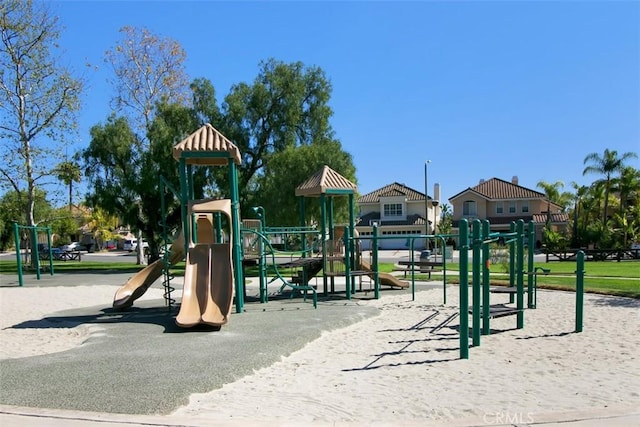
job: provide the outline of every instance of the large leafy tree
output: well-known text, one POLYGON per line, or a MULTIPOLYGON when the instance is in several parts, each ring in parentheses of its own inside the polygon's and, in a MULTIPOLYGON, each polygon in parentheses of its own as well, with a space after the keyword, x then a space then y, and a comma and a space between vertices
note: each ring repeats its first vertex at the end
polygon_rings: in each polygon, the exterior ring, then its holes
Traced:
MULTIPOLYGON (((91 130, 91 142, 83 154, 87 175, 94 190, 88 197, 87 202, 93 206, 99 206, 106 214, 119 216, 123 222, 139 232, 149 241, 152 259, 158 256, 161 230, 159 226, 164 220, 173 232, 180 222, 179 200, 171 195, 167 188, 165 192, 167 204, 163 213, 161 207, 160 176, 174 189, 179 190, 179 179, 177 173, 177 164, 172 155, 172 148, 174 144, 192 132, 197 122, 192 110, 178 105, 159 104, 148 134, 150 143, 146 152, 138 149, 137 137, 126 118, 111 116, 106 124, 94 126, 91 130)), ((202 197, 205 186, 206 169, 198 169, 194 175, 194 186, 197 197, 202 197)))
MULTIPOLYGON (((190 91, 184 65, 186 54, 177 41, 153 34, 145 28, 124 27, 120 30, 121 38, 114 47, 106 51, 106 60, 112 67, 115 76, 111 81, 115 91, 113 105, 121 113, 121 117, 112 117, 106 127, 97 126, 92 131, 92 139, 89 149, 82 154, 88 166, 86 171, 91 181, 97 184, 89 199, 96 207, 100 207, 110 214, 117 214, 132 227, 140 240, 144 235, 150 240, 152 252, 157 253, 152 232, 157 228, 160 203, 157 190, 162 167, 154 162, 154 155, 158 150, 148 138, 159 104, 184 104, 190 91)), ((138 264, 146 263, 141 250, 142 245, 138 245, 138 264)))
MULTIPOLYGON (((355 169, 350 154, 343 151, 339 142, 334 141, 307 144, 296 147, 292 146, 271 155, 263 173, 256 179, 259 192, 247 196, 250 206, 261 205, 267 212, 268 226, 299 225, 299 214, 295 194, 296 187, 321 169, 325 164, 348 179, 355 183, 355 169)), ((346 222, 348 218, 348 200, 346 196, 334 198, 334 212, 337 222, 346 222)), ((320 223, 320 205, 315 201, 309 200, 304 203, 307 223, 316 225, 320 223)))
POLYGON ((136 169, 141 162, 141 155, 135 142, 138 138, 131 128, 126 118, 112 115, 105 124, 97 124, 90 129, 91 140, 88 147, 83 151, 82 156, 85 166, 85 173, 89 180, 90 187, 93 191, 86 197, 89 205, 102 208, 107 214, 118 215, 128 224, 139 229, 142 216, 137 185, 136 169))
POLYGON ((3 178, 0 183, 7 190, 13 190, 25 212, 23 219, 27 225, 37 225, 35 210, 37 190, 47 177, 55 174, 55 168, 50 168, 57 158, 62 158, 62 150, 76 126, 75 113, 80 109, 80 97, 83 86, 82 79, 74 77, 72 71, 63 64, 60 50, 57 43, 60 30, 57 18, 49 9, 48 3, 25 0, 5 0, 0 5, 0 137, 3 141, 0 147, 0 174, 3 178))
MULTIPOLYGON (((141 178, 142 189, 145 193, 143 201, 149 219, 145 233, 151 239, 160 232, 157 224, 165 223, 169 227, 167 231, 171 234, 177 229, 181 223, 180 199, 170 190, 180 191, 180 184, 177 163, 173 157, 172 152, 173 146, 190 134, 200 126, 196 113, 193 109, 175 104, 159 104, 157 110, 156 115, 148 133, 150 144, 149 150, 145 152, 142 159, 143 163, 141 178), (162 188, 160 184, 159 175, 168 186, 164 185, 165 206, 163 213, 160 205, 162 188)), ((207 173, 210 169, 201 167, 194 170, 192 178, 195 198, 202 198, 209 187, 207 183, 207 173)), ((153 246, 151 252, 156 253, 153 246)))
MULTIPOLYGON (((190 103, 182 104, 165 100, 156 104, 146 133, 147 149, 136 151, 132 127, 126 132, 108 130, 114 134, 111 138, 123 142, 115 145, 100 137, 106 129, 96 128, 90 151, 84 152, 90 175, 103 174, 102 183, 96 181, 96 191, 92 200, 107 209, 109 203, 116 211, 122 209, 121 217, 151 240, 161 221, 159 175, 178 190, 177 164, 170 153, 174 145, 205 123, 210 123, 238 145, 243 157, 243 163, 239 168, 239 184, 242 215, 249 216, 251 207, 260 203, 271 211, 269 218, 277 223, 298 223, 295 187, 326 163, 349 179, 355 180, 355 172, 350 155, 343 151, 328 122, 331 112, 327 104, 331 87, 320 68, 305 68, 301 63, 287 64, 271 60, 262 63, 259 74, 252 85, 241 83, 233 87, 220 108, 217 103, 213 86, 207 79, 197 79, 191 85, 192 98, 190 103), (105 192, 108 169, 113 188, 105 192), (138 211, 125 212, 128 205, 140 207, 138 211)), ((197 197, 212 196, 229 197, 228 173, 224 167, 195 168, 194 187, 197 197)), ((175 199, 166 205, 165 216, 171 226, 180 223, 178 203, 175 199)), ((346 216, 346 199, 335 214, 346 216)))
POLYGON ((637 158, 637 154, 632 152, 627 152, 620 155, 614 150, 605 149, 602 155, 596 152, 588 154, 584 160, 585 167, 582 175, 593 174, 605 175, 602 181, 604 185, 604 207, 602 213, 602 224, 606 224, 608 216, 609 197, 614 177, 622 172, 625 166, 625 162, 632 158, 637 158))
MULTIPOLYGON (((323 70, 314 66, 306 66, 300 62, 286 63, 272 59, 260 62, 258 75, 252 84, 240 83, 233 86, 222 104, 220 123, 211 122, 239 147, 243 160, 239 170, 240 197, 243 214, 248 215, 250 207, 259 204, 265 206, 273 205, 273 201, 276 196, 279 201, 268 215, 269 222, 283 224, 292 220, 292 213, 297 225, 297 203, 294 192, 295 187, 319 169, 323 164, 327 164, 349 179, 354 179, 355 173, 350 157, 344 151, 334 135, 330 120, 333 113, 328 104, 332 88, 323 70), (281 158, 274 158, 278 154, 296 147, 301 147, 315 145, 305 153, 314 152, 316 159, 296 157, 296 153, 287 151, 281 158), (276 194, 272 183, 282 180, 293 170, 296 174, 280 190, 281 194, 276 194), (295 158, 296 163, 286 164, 286 160, 295 158)), ((220 189, 228 189, 228 176, 222 171, 215 171, 214 181, 220 189)), ((341 206, 335 214, 339 216, 346 206, 341 206)))
MULTIPOLYGON (((25 204, 25 200, 18 192, 10 190, 3 195, 0 199, 0 250, 4 250, 13 246, 14 240, 14 232, 13 223, 25 224, 25 215, 26 209, 25 204)), ((46 226, 51 224, 52 220, 56 217, 55 212, 48 202, 46 193, 42 190, 36 187, 34 197, 34 217, 38 219, 38 225, 46 226)), ((28 242, 29 234, 23 230, 20 234, 20 238, 28 242)))
POLYGON ((116 92, 113 102, 115 109, 128 117, 135 131, 145 136, 151 124, 156 103, 163 102, 183 104, 189 95, 189 85, 184 64, 186 53, 176 40, 151 33, 148 29, 126 26, 120 29, 121 39, 110 49, 106 52, 106 62, 110 64, 115 76, 110 80, 116 92))

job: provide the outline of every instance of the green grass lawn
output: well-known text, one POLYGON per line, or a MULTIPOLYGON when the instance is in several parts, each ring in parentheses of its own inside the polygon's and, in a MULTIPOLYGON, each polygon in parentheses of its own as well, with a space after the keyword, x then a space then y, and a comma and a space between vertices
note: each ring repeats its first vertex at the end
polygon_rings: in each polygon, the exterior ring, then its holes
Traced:
MULTIPOLYGON (((591 261, 585 263, 585 291, 589 292, 630 297, 640 298, 640 261, 625 261, 621 262, 607 261, 591 261)), ((551 270, 549 275, 538 275, 538 288, 568 290, 575 290, 576 279, 575 274, 576 264, 571 262, 552 262, 550 263, 535 263, 535 267, 540 267, 551 270)), ((104 271, 135 272, 145 267, 128 263, 114 263, 79 261, 54 261, 54 271, 59 273, 80 272, 97 272, 104 271)), ((491 283, 497 285, 507 285, 509 278, 503 265, 493 265, 491 269, 491 283)), ((458 279, 459 263, 447 263, 447 282, 452 283, 458 283, 458 279)), ((17 274, 16 261, 0 261, 0 274, 17 274)), ((392 272, 394 267, 392 263, 383 263, 379 265, 380 272, 392 272)), ((175 275, 180 276, 184 274, 184 263, 180 263, 171 270, 175 275)), ((254 277, 258 275, 258 268, 248 268, 244 271, 247 277, 254 277)), ((442 280, 442 273, 432 273, 431 280, 442 280)), ((291 270, 279 269, 280 273, 286 277, 292 274, 291 270)), ((426 274, 416 273, 416 280, 426 280, 426 274)), ((42 267, 48 267, 48 262, 43 262, 42 267)), ((524 277, 526 286, 528 276, 524 277)), ((469 275, 470 282, 472 277, 470 270, 469 275)))
MULTIPOLYGON (((601 261, 591 261, 585 263, 585 273, 584 284, 586 292, 640 298, 640 261, 605 262, 601 261)), ((535 263, 534 266, 550 270, 549 275, 538 274, 537 283, 539 288, 544 289, 575 290, 576 280, 575 270, 577 263, 565 262, 553 262, 549 263, 535 263)), ((509 285, 509 278, 505 268, 501 265, 493 265, 491 269, 491 283, 497 285, 509 285)), ((447 263, 447 283, 459 283, 459 263, 447 263)), ((393 263, 380 264, 380 271, 389 272, 393 270, 393 263)), ((434 273, 431 280, 442 280, 442 273, 434 273)), ((416 273, 416 280, 425 280, 427 275, 416 273)), ((469 281, 473 280, 470 269, 469 274, 469 281)), ((528 278, 525 274, 525 287, 528 278)))

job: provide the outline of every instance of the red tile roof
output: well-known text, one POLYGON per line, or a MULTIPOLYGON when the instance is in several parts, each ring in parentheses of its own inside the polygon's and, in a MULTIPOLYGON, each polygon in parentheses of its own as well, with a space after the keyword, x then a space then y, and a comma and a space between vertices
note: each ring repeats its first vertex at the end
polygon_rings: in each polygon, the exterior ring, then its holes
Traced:
POLYGON ((362 196, 358 200, 358 204, 373 203, 379 203, 381 197, 405 196, 407 201, 411 201, 424 200, 426 195, 402 184, 395 182, 386 186, 362 196))
POLYGON ((455 199, 467 192, 470 191, 490 200, 530 199, 546 199, 546 194, 526 188, 498 178, 492 178, 473 187, 470 187, 449 198, 450 201, 455 199))

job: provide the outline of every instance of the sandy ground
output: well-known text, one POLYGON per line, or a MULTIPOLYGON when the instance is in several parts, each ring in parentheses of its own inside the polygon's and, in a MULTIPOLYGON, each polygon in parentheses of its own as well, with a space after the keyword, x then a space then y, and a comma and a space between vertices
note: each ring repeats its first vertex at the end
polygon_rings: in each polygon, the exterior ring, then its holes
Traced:
MULTIPOLYGON (((254 420, 277 422, 364 422, 391 423, 435 420, 450 421, 475 417, 490 426, 505 420, 531 424, 553 412, 603 410, 610 407, 640 408, 640 300, 585 294, 584 332, 575 334, 575 294, 561 292, 539 291, 537 309, 525 311, 525 329, 516 329, 516 316, 491 320, 492 335, 481 337, 481 346, 469 349, 469 360, 459 360, 457 288, 451 287, 447 305, 443 307, 441 291, 419 291, 414 302, 408 294, 385 296, 379 300, 361 302, 379 308, 381 314, 345 328, 329 332, 277 363, 209 393, 191 395, 190 403, 164 418, 203 420, 212 422, 254 420)), ((75 327, 10 329, 12 325, 41 319, 59 310, 89 306, 112 299, 117 286, 80 286, 73 287, 0 288, 0 358, 16 358, 62 351, 81 345, 91 334, 101 334, 101 326, 85 325, 75 327)), ((159 299, 163 290, 151 288, 143 298, 159 299)), ((493 295, 494 302, 507 302, 507 295, 493 295)))
MULTIPOLYGON (((0 352, 0 359, 17 358, 40 355, 68 350, 80 345, 88 339, 91 334, 99 334, 102 328, 97 325, 82 325, 71 328, 63 324, 47 324, 42 319, 55 312, 80 307, 85 307, 112 301, 118 286, 102 286, 84 286, 66 287, 62 286, 48 287, 14 287, 0 288, 0 352), (41 323, 41 327, 12 329, 11 326, 32 321, 41 323)), ((150 288, 141 299, 162 298, 162 289, 156 289, 150 288)))

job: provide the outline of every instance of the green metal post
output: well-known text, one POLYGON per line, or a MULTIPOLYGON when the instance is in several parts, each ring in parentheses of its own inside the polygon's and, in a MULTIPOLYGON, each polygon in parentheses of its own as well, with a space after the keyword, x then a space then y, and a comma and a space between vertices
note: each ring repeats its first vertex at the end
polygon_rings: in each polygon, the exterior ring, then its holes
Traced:
POLYGON ((173 301, 171 297, 172 288, 170 285, 171 275, 169 274, 170 268, 169 262, 168 239, 166 219, 167 215, 166 210, 166 206, 165 185, 171 190, 170 184, 169 186, 165 179, 161 174, 159 184, 160 190, 161 212, 161 217, 162 237, 164 249, 162 274, 163 276, 163 283, 165 303, 170 309, 173 301))
POLYGON ((354 290, 351 281, 351 261, 348 248, 350 244, 350 231, 348 226, 345 225, 343 235, 343 242, 345 249, 345 255, 344 259, 345 269, 345 286, 346 296, 349 301, 354 290))
POLYGON ((460 252, 459 259, 460 265, 459 269, 460 281, 459 289, 460 311, 460 328, 459 333, 460 359, 469 359, 468 328, 468 271, 468 221, 462 218, 459 223, 459 244, 460 252))
POLYGON ((326 272, 327 270, 327 234, 326 225, 327 227, 326 218, 326 202, 324 193, 320 195, 321 221, 320 220, 322 242, 321 242, 323 262, 323 291, 325 296, 329 295, 328 294, 328 284, 326 272))
POLYGON ((482 323, 482 335, 490 335, 490 271, 489 267, 490 261, 490 246, 488 240, 490 232, 490 225, 488 220, 482 220, 482 235, 483 239, 482 250, 482 306, 483 304, 482 312, 483 316, 482 323))
POLYGON ((415 287, 416 289, 415 282, 415 239, 411 239, 409 247, 410 247, 410 262, 412 267, 411 276, 412 301, 415 301, 415 287))
POLYGON ((583 251, 578 251, 577 256, 576 283, 576 323, 575 332, 579 333, 583 331, 583 315, 584 293, 584 261, 585 255, 583 251))
POLYGON ((535 297, 536 287, 534 287, 534 256, 535 234, 535 223, 532 221, 530 221, 528 227, 528 266, 527 270, 528 280, 528 296, 527 307, 530 309, 535 309, 535 297))
POLYGON ((443 273, 443 304, 446 305, 447 301, 447 280, 446 276, 447 272, 446 263, 446 258, 445 254, 446 250, 446 242, 444 237, 443 236, 439 236, 442 241, 442 251, 443 273))
MULTIPOLYGON (((305 226, 304 207, 304 199, 302 196, 298 196, 298 202, 299 220, 300 226, 303 227, 305 226)), ((303 258, 307 257, 307 236, 303 234, 301 237, 302 239, 302 248, 303 258)))
POLYGON ((472 221, 472 307, 472 330, 473 346, 475 347, 480 345, 480 329, 481 307, 481 291, 480 276, 481 272, 480 257, 481 253, 480 249, 481 245, 481 222, 478 218, 472 221))
POLYGON ((334 233, 335 229, 335 225, 334 220, 335 220, 334 213, 334 208, 333 197, 329 196, 327 202, 328 200, 329 207, 328 211, 329 223, 329 227, 331 239, 335 239, 335 235, 334 233))
MULTIPOLYGON (((515 281, 516 273, 516 240, 510 237, 509 246, 509 286, 513 288, 516 286, 516 279, 515 281)), ((516 233, 516 224, 513 220, 510 225, 510 233, 516 233)), ((509 297, 509 303, 514 303, 514 294, 510 292, 509 297)))
POLYGON ((242 265, 242 244, 240 230, 240 217, 239 194, 237 171, 236 166, 233 160, 229 158, 228 165, 228 174, 230 186, 231 208, 231 222, 230 226, 232 235, 232 260, 234 267, 234 272, 236 300, 236 312, 241 314, 244 310, 244 277, 242 265))
POLYGON ((181 209, 183 235, 184 237, 184 251, 185 257, 188 252, 189 245, 191 241, 190 219, 188 216, 188 205, 189 201, 188 188, 188 184, 186 174, 186 160, 183 158, 179 158, 180 187, 181 209))
POLYGON ((372 266, 374 273, 374 295, 375 299, 379 299, 380 295, 379 290, 380 289, 379 282, 378 257, 378 227, 377 223, 374 223, 372 232, 373 236, 371 245, 372 253, 372 266))
MULTIPOLYGON (((355 223, 354 200, 354 195, 350 193, 348 197, 349 207, 349 234, 351 238, 347 241, 349 250, 349 255, 351 258, 351 265, 354 270, 360 270, 360 266, 356 264, 358 259, 357 248, 357 243, 355 237, 355 223)), ((353 293, 355 293, 356 279, 355 277, 352 277, 352 283, 353 293)))
POLYGON ((19 228, 18 224, 14 222, 13 224, 14 230, 14 235, 16 246, 16 250, 17 264, 19 284, 20 287, 24 286, 21 255, 19 228))
POLYGON ((521 330, 524 326, 524 282, 523 278, 524 266, 524 221, 520 219, 516 223, 517 235, 517 292, 516 301, 517 307, 517 328, 521 330))
POLYGON ((195 200, 195 191, 194 186, 193 171, 193 167, 190 163, 186 165, 187 170, 187 174, 188 190, 189 200, 195 200))
POLYGON ((216 242, 217 242, 221 243, 223 241, 222 224, 222 216, 220 212, 217 212, 213 215, 215 215, 215 232, 216 242))

